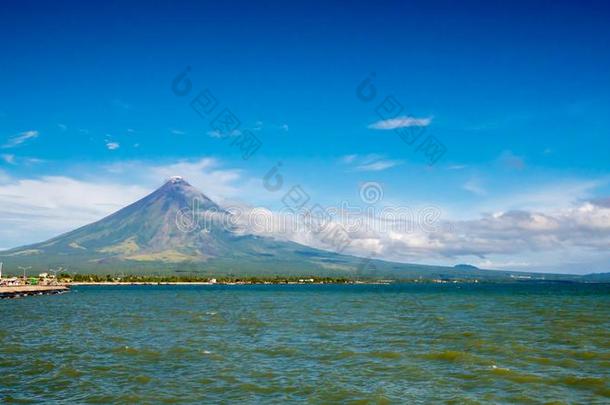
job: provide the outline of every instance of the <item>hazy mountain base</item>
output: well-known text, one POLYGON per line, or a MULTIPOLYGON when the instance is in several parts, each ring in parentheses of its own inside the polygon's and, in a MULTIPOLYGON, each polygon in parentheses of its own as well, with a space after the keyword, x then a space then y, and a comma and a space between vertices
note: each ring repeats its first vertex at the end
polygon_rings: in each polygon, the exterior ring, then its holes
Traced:
POLYGON ((342 255, 326 252, 322 254, 312 249, 272 257, 266 256, 244 260, 238 257, 213 258, 205 262, 189 261, 178 263, 158 261, 135 261, 110 258, 95 262, 78 260, 76 256, 54 257, 42 255, 9 257, 5 256, 1 258, 9 272, 18 273, 17 266, 32 266, 31 272, 45 271, 49 268, 64 267, 68 273, 112 275, 128 274, 133 275, 191 275, 199 277, 230 276, 252 277, 257 276, 303 276, 340 277, 352 279, 390 279, 394 280, 431 279, 475 279, 483 281, 524 280, 539 279, 569 281, 580 281, 582 277, 570 275, 528 273, 486 270, 473 268, 465 269, 450 267, 409 264, 403 264, 342 255))

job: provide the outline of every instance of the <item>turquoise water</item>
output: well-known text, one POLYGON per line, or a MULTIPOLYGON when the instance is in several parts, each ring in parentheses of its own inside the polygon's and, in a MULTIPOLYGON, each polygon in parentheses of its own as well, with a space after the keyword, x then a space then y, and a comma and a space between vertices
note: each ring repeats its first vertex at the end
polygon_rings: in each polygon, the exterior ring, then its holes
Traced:
POLYGON ((426 403, 610 403, 610 285, 416 285, 380 286, 373 285, 168 286, 76 287, 69 294, 0 301, 0 402, 65 403, 180 403, 223 402, 426 403))

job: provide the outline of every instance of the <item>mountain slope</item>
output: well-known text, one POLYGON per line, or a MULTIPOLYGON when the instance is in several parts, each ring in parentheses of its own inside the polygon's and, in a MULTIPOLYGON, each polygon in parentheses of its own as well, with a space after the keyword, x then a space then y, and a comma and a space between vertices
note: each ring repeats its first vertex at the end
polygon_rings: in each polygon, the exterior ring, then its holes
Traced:
POLYGON ((40 270, 58 266, 68 267, 71 272, 94 273, 155 273, 184 272, 206 274, 268 275, 272 274, 291 275, 297 274, 334 275, 346 276, 365 275, 396 278, 431 277, 449 278, 460 277, 503 278, 509 276, 511 272, 498 272, 468 268, 454 268, 393 263, 377 260, 369 260, 315 249, 291 242, 244 234, 230 226, 230 214, 180 177, 173 177, 157 190, 136 202, 98 221, 44 242, 0 252, 0 258, 7 266, 30 265, 40 270))
POLYGON ((65 257, 100 263, 106 261, 165 262, 169 263, 190 261, 205 262, 213 258, 224 257, 228 255, 245 256, 269 253, 280 247, 271 240, 243 235, 223 225, 231 223, 226 218, 229 214, 206 196, 179 177, 174 177, 154 192, 138 201, 96 222, 43 242, 3 252, 4 256, 12 257, 19 256, 26 257, 30 256, 65 257))

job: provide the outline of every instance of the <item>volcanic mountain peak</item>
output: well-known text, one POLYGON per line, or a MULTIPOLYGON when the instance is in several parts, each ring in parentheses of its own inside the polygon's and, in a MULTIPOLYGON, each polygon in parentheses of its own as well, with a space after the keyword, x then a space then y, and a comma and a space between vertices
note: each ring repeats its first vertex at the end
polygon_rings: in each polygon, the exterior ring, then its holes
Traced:
POLYGON ((182 190, 183 192, 190 193, 194 192, 199 194, 203 194, 199 190, 194 187, 189 183, 181 176, 173 176, 168 179, 165 182, 158 190, 182 190))
POLYGON ((186 229, 178 225, 183 223, 198 225, 200 216, 209 210, 220 213, 227 214, 218 205, 181 177, 173 176, 155 191, 134 203, 98 221, 62 235, 45 242, 11 250, 12 254, 25 255, 68 256, 79 256, 90 261, 124 260, 147 261, 204 261, 228 250, 227 240, 233 233, 220 227, 217 222, 209 222, 205 233, 194 227, 186 229))
MULTIPOLYGON (((111 274, 121 271, 140 273, 149 271, 162 272, 177 272, 192 271, 197 272, 259 275, 264 274, 355 274, 368 271, 363 265, 363 259, 320 250, 288 241, 276 240, 272 238, 245 234, 235 229, 230 213, 224 210, 180 176, 173 176, 155 191, 132 204, 98 221, 43 242, 0 252, 0 259, 10 266, 32 265, 41 270, 57 266, 70 267, 71 271, 111 274)), ((374 263, 375 272, 393 274, 399 269, 402 275, 427 273, 431 269, 423 266, 392 263, 375 260, 366 260, 374 263)), ((452 268, 452 273, 459 272, 452 268)))
POLYGON ((133 205, 143 202, 152 202, 161 199, 166 200, 166 208, 172 207, 176 209, 175 205, 178 205, 177 209, 192 208, 196 202, 198 209, 206 210, 209 209, 221 210, 217 204, 196 188, 189 183, 181 176, 172 176, 159 188, 148 196, 137 202, 133 205))
POLYGON ((166 180, 162 186, 156 190, 171 189, 196 189, 181 176, 172 176, 166 180))
POLYGON ((183 182, 188 184, 184 179, 182 176, 171 176, 168 180, 168 182, 175 183, 179 183, 183 182))

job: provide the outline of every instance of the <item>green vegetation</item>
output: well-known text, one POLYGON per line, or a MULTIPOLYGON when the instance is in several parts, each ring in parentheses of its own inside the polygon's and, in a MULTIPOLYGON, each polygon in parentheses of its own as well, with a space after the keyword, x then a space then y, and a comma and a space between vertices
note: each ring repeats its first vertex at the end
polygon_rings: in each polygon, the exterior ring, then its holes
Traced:
MULTIPOLYGON (((169 275, 165 276, 145 275, 120 275, 76 274, 72 275, 66 274, 61 274, 58 279, 63 282, 70 280, 73 282, 115 282, 138 283, 157 283, 200 282, 210 282, 213 277, 204 277, 193 275, 169 275)), ((257 284, 270 283, 275 284, 298 283, 348 283, 354 281, 347 278, 337 277, 318 277, 314 276, 294 277, 284 277, 280 276, 268 277, 248 277, 224 276, 219 278, 214 278, 217 283, 236 283, 257 284)))
POLYGON ((147 275, 143 274, 108 274, 104 275, 96 274, 69 274, 63 273, 58 276, 59 282, 92 283, 149 283, 153 284, 164 283, 209 283, 214 282, 218 284, 334 284, 361 283, 416 283, 420 284, 449 283, 516 283, 557 282, 562 283, 579 282, 577 280, 531 279, 488 279, 484 280, 469 277, 461 278, 410 278, 384 279, 373 277, 313 276, 315 275, 299 276, 262 275, 254 276, 243 275, 205 276, 194 274, 147 275))

